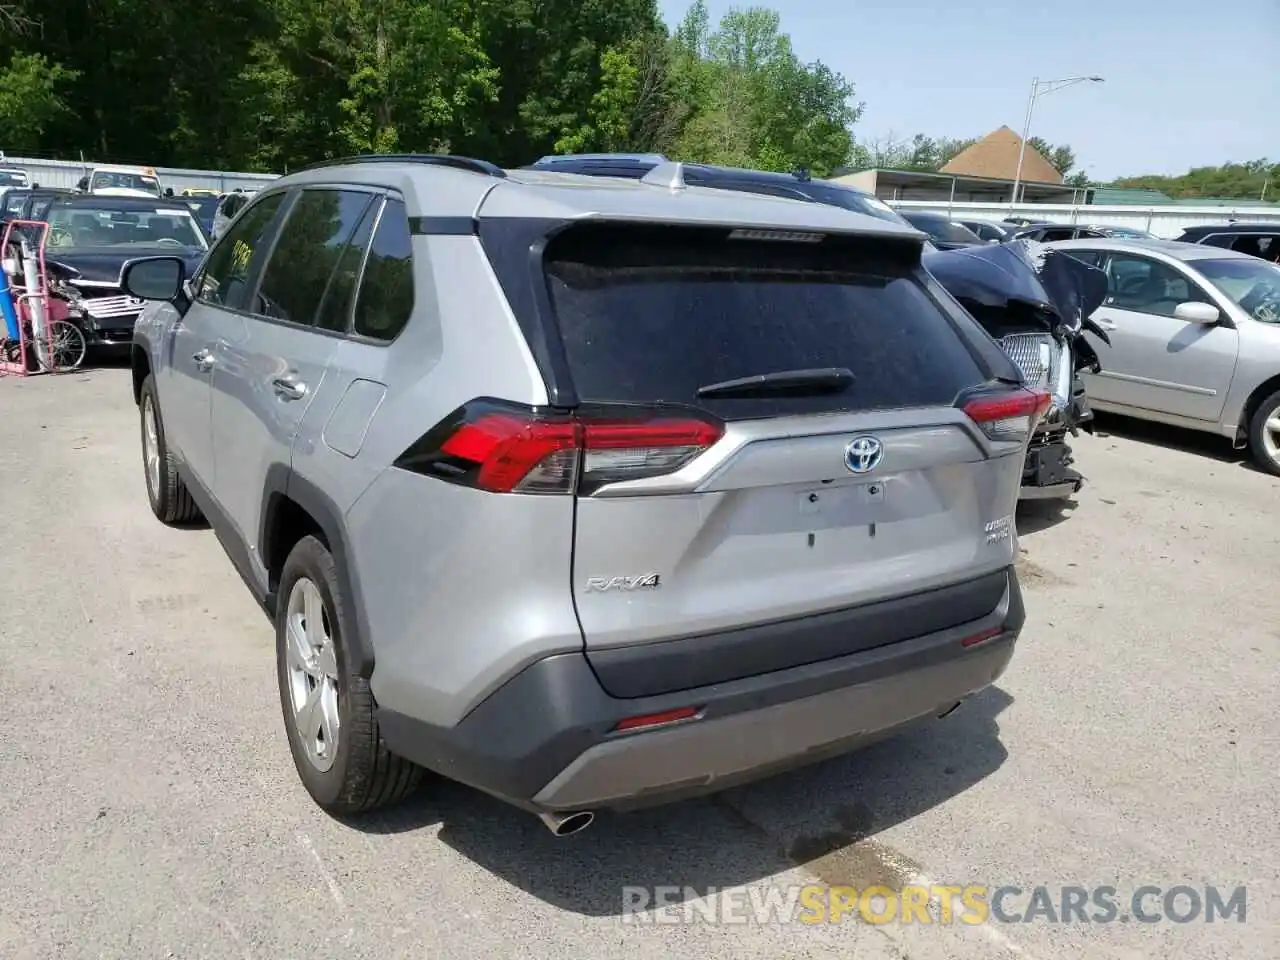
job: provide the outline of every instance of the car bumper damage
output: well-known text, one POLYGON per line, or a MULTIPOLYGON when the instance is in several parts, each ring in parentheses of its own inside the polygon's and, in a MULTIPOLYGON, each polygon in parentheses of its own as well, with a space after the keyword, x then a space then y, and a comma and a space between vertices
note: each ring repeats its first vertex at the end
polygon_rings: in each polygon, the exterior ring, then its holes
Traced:
POLYGON ((1106 277, 1101 271, 1066 254, 1026 240, 928 255, 926 267, 997 341, 1021 371, 1026 382, 1052 393, 1052 407, 1029 443, 1020 492, 1021 501, 1067 498, 1081 489, 1085 478, 1072 467, 1074 460, 1066 437, 1088 427, 1093 418, 1079 373, 1084 370, 1096 373, 1102 368, 1098 357, 1082 333, 1087 330, 1108 344, 1108 335, 1089 318, 1106 297, 1106 277))
POLYGON ((998 603, 988 613, 966 623, 835 658, 653 696, 610 697, 582 652, 558 654, 530 664, 491 694, 453 728, 437 727, 400 712, 379 710, 379 726, 390 750, 431 769, 540 815, 551 831, 563 836, 587 826, 596 811, 633 809, 721 790, 736 784, 847 752, 917 722, 945 715, 967 698, 997 681, 1009 662, 1026 616, 1015 572, 1008 567, 998 603))

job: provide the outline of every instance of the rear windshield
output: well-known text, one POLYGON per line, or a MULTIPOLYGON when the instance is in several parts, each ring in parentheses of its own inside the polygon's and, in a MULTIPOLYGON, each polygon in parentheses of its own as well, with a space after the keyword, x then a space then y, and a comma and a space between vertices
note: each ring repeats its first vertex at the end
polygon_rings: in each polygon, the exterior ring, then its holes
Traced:
POLYGON ((577 392, 584 402, 697 404, 729 419, 797 413, 950 405, 959 391, 986 379, 957 331, 917 282, 918 246, 909 242, 828 237, 821 243, 735 239, 725 230, 585 224, 567 230, 548 246, 544 261, 552 301, 577 392), (839 394, 698 399, 698 388, 732 379, 791 370, 845 367, 854 373, 854 384, 839 394))

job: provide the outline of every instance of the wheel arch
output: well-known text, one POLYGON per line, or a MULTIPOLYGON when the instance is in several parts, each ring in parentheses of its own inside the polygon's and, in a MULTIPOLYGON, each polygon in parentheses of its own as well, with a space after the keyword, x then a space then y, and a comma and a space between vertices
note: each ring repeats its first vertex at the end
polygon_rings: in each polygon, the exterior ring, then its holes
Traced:
POLYGON ((146 379, 151 374, 150 347, 146 340, 136 336, 130 348, 130 362, 132 374, 132 387, 135 404, 140 404, 142 386, 146 379))
POLYGON ((371 676, 374 663, 373 650, 359 582, 342 513, 330 497, 319 488, 298 475, 286 464, 276 463, 267 470, 259 535, 260 556, 267 573, 267 606, 273 610, 278 602, 279 577, 289 553, 297 542, 307 535, 314 535, 323 542, 333 558, 340 591, 348 607, 347 634, 344 639, 353 672, 366 680, 371 676))
POLYGON ((1240 420, 1237 426, 1237 437, 1247 441, 1250 424, 1254 415, 1265 399, 1275 392, 1280 390, 1280 373, 1260 383, 1250 394, 1243 406, 1240 420))

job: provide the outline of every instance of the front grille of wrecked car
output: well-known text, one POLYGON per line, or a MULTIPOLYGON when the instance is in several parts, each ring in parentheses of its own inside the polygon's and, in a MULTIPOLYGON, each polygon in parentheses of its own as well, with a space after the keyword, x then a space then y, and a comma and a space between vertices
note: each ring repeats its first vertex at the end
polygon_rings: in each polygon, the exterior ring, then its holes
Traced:
POLYGON ((126 295, 113 295, 87 298, 82 301, 84 310, 95 320, 104 321, 114 319, 135 317, 142 309, 143 305, 142 301, 126 295))
POLYGON ((1019 368, 1029 386, 1041 388, 1050 388, 1054 382, 1056 358, 1055 341, 1051 336, 1039 334, 1013 334, 999 339, 1001 346, 1019 368))

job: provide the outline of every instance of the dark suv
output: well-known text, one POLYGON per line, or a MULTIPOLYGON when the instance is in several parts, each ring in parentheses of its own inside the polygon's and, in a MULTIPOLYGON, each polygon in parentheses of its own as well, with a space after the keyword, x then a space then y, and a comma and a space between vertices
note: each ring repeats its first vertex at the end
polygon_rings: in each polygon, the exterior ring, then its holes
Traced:
POLYGON ((1209 245, 1241 252, 1273 262, 1280 262, 1280 222, 1231 222, 1222 224, 1199 225, 1187 228, 1176 240, 1183 242, 1209 245))

